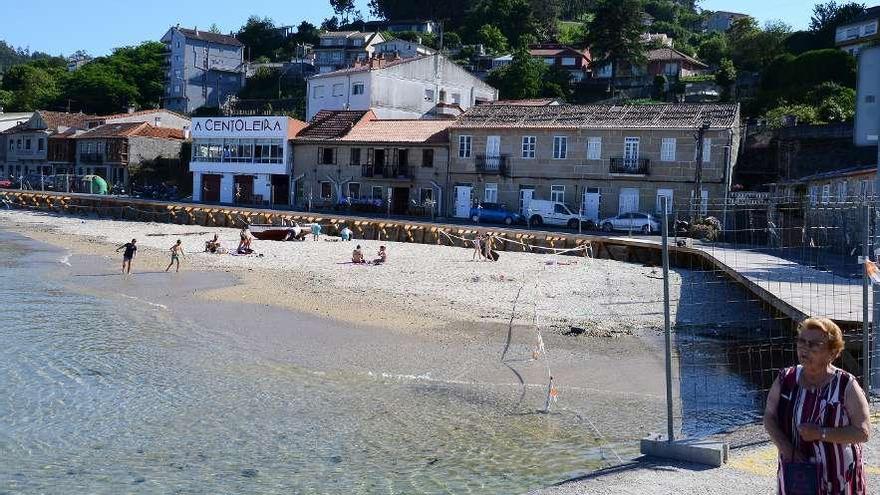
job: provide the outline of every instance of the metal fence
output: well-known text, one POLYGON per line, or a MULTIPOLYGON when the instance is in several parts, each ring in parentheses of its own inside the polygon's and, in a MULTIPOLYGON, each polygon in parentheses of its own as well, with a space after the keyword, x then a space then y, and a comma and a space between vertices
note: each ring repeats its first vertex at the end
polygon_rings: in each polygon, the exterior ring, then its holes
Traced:
POLYGON ((828 317, 841 325, 847 346, 836 365, 856 375, 865 389, 880 387, 880 350, 876 344, 872 326, 876 313, 873 285, 868 282, 862 261, 880 254, 877 224, 880 220, 874 198, 854 197, 844 201, 815 203, 768 197, 749 201, 732 200, 700 204, 669 204, 675 214, 663 218, 668 235, 664 251, 664 283, 669 285, 663 303, 668 312, 669 374, 669 427, 674 436, 702 436, 757 421, 761 417, 767 393, 781 368, 798 364, 794 348, 796 324, 806 316, 828 317), (868 376, 873 364, 874 380, 868 376))

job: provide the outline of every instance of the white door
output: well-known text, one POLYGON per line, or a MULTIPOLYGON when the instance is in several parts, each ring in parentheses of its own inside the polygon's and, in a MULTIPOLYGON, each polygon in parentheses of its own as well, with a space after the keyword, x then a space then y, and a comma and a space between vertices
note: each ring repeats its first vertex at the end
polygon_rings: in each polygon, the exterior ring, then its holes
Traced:
POLYGON ((495 170, 499 168, 500 156, 500 144, 501 140, 500 136, 487 136, 486 147, 486 168, 490 170, 495 170))
POLYGON ((534 194, 534 189, 520 189, 520 213, 527 219, 530 217, 529 206, 534 194))
POLYGON ((627 168, 638 168, 639 150, 639 137, 625 137, 624 166, 627 168))
POLYGON ((472 187, 468 186, 456 186, 455 189, 456 193, 455 198, 455 217, 462 218, 467 218, 470 216, 471 200, 471 195, 472 187))
POLYGON ((631 212, 635 212, 639 210, 639 188, 621 188, 619 195, 619 210, 618 214, 621 214, 631 212))
POLYGON ((599 212, 600 194, 598 188, 587 188, 584 193, 582 205, 582 215, 587 218, 595 221, 599 221, 599 212))

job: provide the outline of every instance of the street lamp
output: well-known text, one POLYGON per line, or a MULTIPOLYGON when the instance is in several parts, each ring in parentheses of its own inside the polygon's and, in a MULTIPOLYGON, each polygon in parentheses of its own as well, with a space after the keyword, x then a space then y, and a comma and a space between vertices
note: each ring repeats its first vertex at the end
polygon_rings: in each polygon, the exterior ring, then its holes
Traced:
POLYGON ((711 120, 705 119, 697 130, 695 138, 697 141, 697 148, 695 174, 695 178, 693 196, 691 206, 691 222, 695 221, 698 215, 702 210, 702 168, 704 149, 704 137, 705 133, 711 126, 711 120))

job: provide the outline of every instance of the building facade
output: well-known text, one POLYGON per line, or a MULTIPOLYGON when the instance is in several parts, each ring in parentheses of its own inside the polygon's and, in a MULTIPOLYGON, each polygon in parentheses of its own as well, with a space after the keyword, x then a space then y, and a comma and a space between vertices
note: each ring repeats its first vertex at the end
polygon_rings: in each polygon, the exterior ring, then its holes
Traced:
MULTIPOLYGON (((563 70, 569 73, 573 82, 579 82, 588 77, 590 72, 589 65, 591 60, 589 51, 585 49, 577 49, 558 44, 538 44, 529 47, 529 52, 532 57, 539 59, 549 67, 553 67, 557 69, 563 70)), ((493 69, 496 68, 493 59, 493 69)))
POLYGON ((220 107, 228 96, 237 94, 245 82, 244 45, 232 36, 178 27, 170 29, 160 40, 166 45, 166 80, 163 107, 178 112, 187 114, 201 107, 220 107))
POLYGON ((193 174, 193 202, 258 205, 274 204, 283 205, 289 204, 290 190, 290 176, 294 160, 293 151, 290 141, 306 124, 300 121, 286 117, 273 116, 269 117, 222 117, 193 119, 191 134, 193 140, 190 170, 193 174))
POLYGON ((497 100, 498 91, 439 54, 430 56, 407 59, 378 57, 371 58, 351 68, 310 77, 307 84, 308 96, 306 114, 309 121, 321 110, 373 110, 379 119, 411 119, 435 116, 454 116, 476 104, 497 100))
POLYGON ((711 13, 705 22, 705 30, 709 32, 726 32, 737 20, 750 17, 746 14, 722 11, 717 11, 711 13))
POLYGON ((80 175, 99 175, 112 184, 128 185, 133 169, 147 162, 162 158, 169 159, 179 159, 180 151, 185 138, 184 131, 177 129, 156 127, 144 122, 128 122, 101 125, 83 133, 71 136, 67 139, 49 139, 55 145, 49 153, 56 162, 55 167, 62 167, 62 160, 67 160, 71 151, 70 142, 75 143, 75 174, 80 175))
MULTIPOLYGON (((35 112, 25 121, 3 132, 5 151, 4 163, 0 163, 0 175, 6 176, 49 175, 56 173, 54 162, 50 161, 50 146, 61 140, 69 138, 88 129, 90 121, 97 117, 92 115, 44 111, 40 110, 35 112)), ((64 172, 70 166, 70 162, 65 162, 62 169, 64 172)))
POLYGON ((318 45, 312 48, 315 56, 315 66, 319 73, 326 73, 350 67, 357 61, 362 61, 371 57, 374 53, 376 44, 383 42, 385 38, 378 32, 338 31, 322 32, 318 45))
POLYGON ((387 57, 399 56, 401 58, 411 58, 420 56, 433 55, 437 51, 433 49, 416 42, 407 41, 398 39, 386 41, 374 45, 375 50, 374 53, 383 54, 387 57))
POLYGON ((702 202, 726 197, 736 159, 740 136, 738 105, 680 105, 600 105, 522 106, 484 105, 471 109, 449 128, 450 149, 449 188, 452 198, 446 213, 456 217, 467 217, 471 206, 480 202, 501 203, 527 216, 530 199, 556 200, 596 221, 616 214, 636 211, 656 213, 663 195, 679 204, 692 201, 697 169, 702 173, 702 202), (698 144, 694 136, 702 125, 709 126, 704 132, 702 159, 697 164, 698 144))
POLYGON ((344 208, 352 211, 381 212, 403 215, 420 215, 441 214, 446 197, 445 183, 449 149, 447 129, 453 122, 449 120, 378 120, 372 111, 323 111, 295 138, 294 145, 297 158, 294 168, 296 183, 294 196, 296 207, 304 209, 344 208))
POLYGON ((876 6, 867 9, 866 12, 849 23, 837 27, 835 34, 835 43, 837 47, 849 53, 854 56, 858 56, 861 50, 875 44, 880 38, 880 34, 878 34, 878 23, 880 23, 880 6, 876 6))

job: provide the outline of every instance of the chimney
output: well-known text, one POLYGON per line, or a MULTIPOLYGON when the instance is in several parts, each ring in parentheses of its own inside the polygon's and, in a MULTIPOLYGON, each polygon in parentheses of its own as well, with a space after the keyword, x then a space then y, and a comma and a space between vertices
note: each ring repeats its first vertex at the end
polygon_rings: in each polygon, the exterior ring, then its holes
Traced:
POLYGON ((199 35, 199 31, 197 26, 195 26, 194 29, 195 35, 197 36, 199 35))

